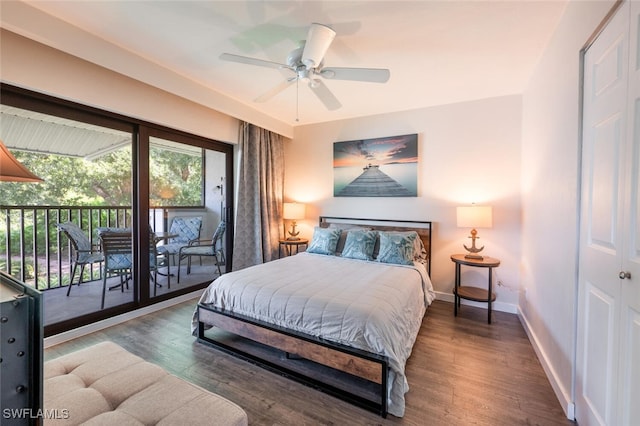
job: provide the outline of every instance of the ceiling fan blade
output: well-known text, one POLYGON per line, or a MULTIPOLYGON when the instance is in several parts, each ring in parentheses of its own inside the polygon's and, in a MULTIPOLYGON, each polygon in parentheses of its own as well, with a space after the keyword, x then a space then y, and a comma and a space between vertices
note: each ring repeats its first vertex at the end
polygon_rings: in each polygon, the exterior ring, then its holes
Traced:
POLYGON ((272 68, 279 69, 285 68, 289 68, 287 65, 265 60, 248 57, 226 53, 220 54, 220 59, 222 60, 239 63, 252 65, 272 68))
POLYGON ((325 106, 328 110, 332 111, 338 109, 342 106, 338 100, 322 81, 318 79, 310 81, 309 86, 315 94, 325 106))
POLYGON ((281 92, 287 88, 296 81, 296 77, 288 79, 279 84, 255 99, 254 98, 254 102, 259 102, 257 103, 265 102, 281 92))
POLYGON ((310 28, 308 34, 305 44, 302 56, 302 63, 308 67, 306 68, 314 68, 320 65, 329 47, 336 35, 336 32, 328 26, 316 23, 313 23, 310 28))
POLYGON ((323 78, 338 80, 347 80, 371 82, 384 83, 388 81, 390 77, 390 71, 387 69, 365 68, 352 68, 331 67, 327 68, 323 68, 319 73, 323 78))

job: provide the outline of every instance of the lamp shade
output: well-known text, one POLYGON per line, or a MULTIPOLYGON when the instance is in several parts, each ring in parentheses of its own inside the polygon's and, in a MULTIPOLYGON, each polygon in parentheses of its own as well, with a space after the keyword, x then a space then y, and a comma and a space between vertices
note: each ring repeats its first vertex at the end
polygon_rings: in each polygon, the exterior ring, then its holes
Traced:
POLYGON ((300 203, 284 203, 283 208, 283 219, 293 220, 304 219, 305 217, 305 205, 300 203))
POLYGON ((469 206, 457 207, 457 226, 463 228, 492 228, 492 206, 474 206, 469 206))
POLYGON ((44 180, 32 173, 14 157, 1 140, 0 141, 0 181, 23 182, 41 182, 44 180))

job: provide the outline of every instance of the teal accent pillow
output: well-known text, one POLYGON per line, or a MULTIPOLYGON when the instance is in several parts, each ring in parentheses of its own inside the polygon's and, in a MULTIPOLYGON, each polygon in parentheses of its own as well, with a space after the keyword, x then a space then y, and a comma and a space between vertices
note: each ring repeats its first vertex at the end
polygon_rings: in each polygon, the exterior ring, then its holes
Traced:
POLYGON ((306 252, 329 255, 334 255, 336 250, 337 243, 341 233, 340 229, 330 229, 315 227, 312 240, 306 252))
POLYGON ((382 263, 398 264, 403 265, 413 265, 414 257, 414 246, 417 233, 380 232, 380 248, 377 260, 382 263))
POLYGON ((346 241, 347 233, 351 230, 371 230, 371 228, 358 225, 341 224, 331 223, 328 228, 331 229, 340 229, 341 231, 340 237, 337 244, 336 251, 336 255, 341 255, 345 245, 346 241))
POLYGON ((373 260, 373 254, 376 238, 376 232, 365 230, 350 230, 347 234, 345 245, 342 251, 342 256, 348 258, 364 260, 373 260))

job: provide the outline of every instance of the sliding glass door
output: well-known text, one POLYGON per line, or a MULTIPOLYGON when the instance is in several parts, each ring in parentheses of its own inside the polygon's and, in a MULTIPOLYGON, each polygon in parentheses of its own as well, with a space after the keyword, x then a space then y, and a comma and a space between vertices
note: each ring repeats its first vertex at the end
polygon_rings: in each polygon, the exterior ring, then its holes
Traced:
POLYGON ((0 268, 29 285, 44 292, 44 325, 68 322, 80 317, 126 305, 133 305, 137 298, 133 279, 136 267, 132 261, 132 197, 133 179, 132 142, 135 127, 115 121, 97 120, 92 115, 72 114, 55 115, 3 104, 0 108, 1 129, 0 136, 11 153, 44 181, 38 183, 0 182, 0 226, 3 230, 0 247, 0 268), (104 248, 102 238, 106 230, 126 232, 126 248, 120 247, 116 258, 104 248))
POLYGON ((0 269, 44 292, 45 335, 50 335, 188 293, 203 287, 228 267, 226 260, 231 258, 232 223, 215 248, 208 252, 206 245, 222 222, 229 222, 232 216, 227 206, 233 205, 233 149, 231 145, 128 118, 2 84, 0 111, 0 137, 13 155, 33 172, 45 180, 41 183, 0 182, 0 269), (204 250, 196 256, 193 251, 204 250))
POLYGON ((151 261, 156 256, 164 265, 157 270, 158 280, 151 283, 150 293, 155 297, 171 293, 182 292, 189 288, 210 282, 226 269, 226 249, 223 238, 214 242, 213 237, 224 218, 227 153, 203 147, 195 141, 167 132, 152 131, 149 140, 149 200, 150 226, 158 244, 152 249, 151 261))

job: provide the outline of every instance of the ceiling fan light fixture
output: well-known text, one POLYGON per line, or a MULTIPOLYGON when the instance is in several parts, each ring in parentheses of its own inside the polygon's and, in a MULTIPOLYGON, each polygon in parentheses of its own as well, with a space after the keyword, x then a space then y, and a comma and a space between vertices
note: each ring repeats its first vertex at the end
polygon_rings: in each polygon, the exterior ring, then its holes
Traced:
POLYGON ((224 53, 219 56, 222 60, 270 68, 285 69, 294 73, 294 76, 288 78, 270 90, 256 98, 254 102, 265 102, 292 85, 296 82, 296 118, 299 99, 297 94, 300 81, 307 83, 312 92, 324 105, 330 111, 341 109, 341 103, 324 83, 323 79, 358 81, 365 82, 384 83, 388 81, 390 74, 389 69, 337 67, 324 68, 324 56, 336 35, 335 31, 326 25, 315 23, 310 26, 307 40, 303 42, 287 56, 286 64, 279 63, 256 58, 246 57, 228 53, 224 53))
POLYGON ((313 23, 309 30, 302 57, 302 63, 309 68, 315 68, 323 61, 324 56, 336 35, 335 31, 328 26, 316 23, 313 23))
POLYGON ((331 79, 332 78, 335 76, 335 71, 334 71, 330 69, 324 69, 326 70, 322 70, 320 73, 323 77, 331 79))
POLYGON ((296 69, 296 73, 298 77, 299 80, 309 80, 311 73, 309 69, 303 66, 301 66, 296 69))

